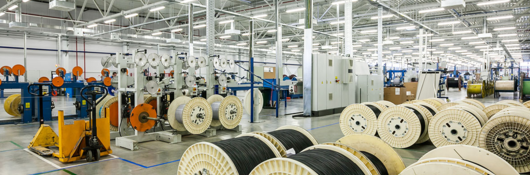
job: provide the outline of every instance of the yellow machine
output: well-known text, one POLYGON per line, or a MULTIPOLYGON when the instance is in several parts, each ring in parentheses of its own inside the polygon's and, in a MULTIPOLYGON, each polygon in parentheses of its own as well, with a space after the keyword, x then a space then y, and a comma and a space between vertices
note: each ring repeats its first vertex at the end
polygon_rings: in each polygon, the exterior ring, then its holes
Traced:
MULTIPOLYGON (((56 134, 49 125, 42 124, 36 135, 30 143, 28 148, 40 155, 51 155, 58 158, 62 162, 73 162, 81 159, 85 159, 89 162, 94 160, 97 161, 103 156, 113 153, 110 147, 110 122, 109 117, 110 113, 108 108, 106 108, 106 118, 96 118, 96 112, 93 111, 89 121, 81 120, 64 120, 64 111, 60 110, 58 113, 58 121, 59 135, 56 134), (54 152, 48 148, 56 146, 59 152, 54 152)), ((95 109, 98 102, 94 103, 96 94, 102 94, 101 92, 93 91, 89 91, 94 100, 87 100, 87 102, 91 107, 89 112, 95 109)), ((95 86, 87 86, 81 90, 81 95, 83 95, 83 89, 90 87, 97 87, 95 86)), ((101 89, 105 89, 105 97, 108 93, 105 87, 100 87, 101 89)))

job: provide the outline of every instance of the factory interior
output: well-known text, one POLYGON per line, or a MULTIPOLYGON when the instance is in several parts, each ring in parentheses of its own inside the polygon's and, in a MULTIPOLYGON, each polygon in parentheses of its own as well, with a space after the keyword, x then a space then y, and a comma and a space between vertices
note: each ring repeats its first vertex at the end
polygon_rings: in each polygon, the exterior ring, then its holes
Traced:
POLYGON ((235 0, 0 0, 0 174, 51 174, 71 175, 94 174, 256 175, 507 175, 530 174, 530 0, 235 0))

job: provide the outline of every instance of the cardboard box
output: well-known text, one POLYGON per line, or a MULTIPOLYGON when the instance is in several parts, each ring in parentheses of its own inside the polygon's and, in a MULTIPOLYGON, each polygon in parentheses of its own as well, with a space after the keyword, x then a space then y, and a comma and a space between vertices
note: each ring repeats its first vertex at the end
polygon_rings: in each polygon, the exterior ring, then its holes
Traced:
POLYGON ((406 91, 410 91, 411 93, 412 94, 413 94, 415 99, 416 96, 415 95, 417 92, 418 82, 408 82, 404 83, 404 85, 406 89, 406 91))
MULTIPOLYGON (((407 95, 406 100, 407 101, 411 101, 415 100, 415 94, 409 94, 411 95, 407 95)), ((409 92, 408 90, 407 92, 409 92)))
MULTIPOLYGON (((262 78, 267 79, 275 79, 276 75, 275 71, 275 67, 263 67, 264 71, 263 70, 264 77, 262 78)), ((280 77, 282 76, 284 75, 280 75, 280 77)))
POLYGON ((406 88, 404 87, 387 87, 385 88, 384 89, 384 100, 389 101, 395 104, 400 104, 406 101, 407 99, 406 92, 406 88))

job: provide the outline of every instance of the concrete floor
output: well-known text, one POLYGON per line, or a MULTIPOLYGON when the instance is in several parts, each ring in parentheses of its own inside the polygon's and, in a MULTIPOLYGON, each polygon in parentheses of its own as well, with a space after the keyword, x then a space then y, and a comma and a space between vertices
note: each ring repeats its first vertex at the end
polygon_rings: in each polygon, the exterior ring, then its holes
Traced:
MULTIPOLYGON (((11 125, 0 125, 0 174, 163 174, 176 173, 179 159, 188 146, 201 141, 212 142, 232 138, 242 133, 257 131, 271 131, 283 125, 298 125, 308 130, 320 143, 329 142, 334 142, 343 136, 338 124, 340 114, 309 118, 292 118, 291 113, 300 112, 303 107, 301 99, 292 99, 288 105, 288 110, 281 108, 282 115, 276 119, 274 115, 274 110, 268 109, 263 111, 260 116, 260 122, 252 124, 248 123, 249 117, 245 115, 242 122, 242 132, 226 131, 218 131, 216 136, 207 138, 195 135, 183 136, 183 142, 176 144, 154 141, 139 144, 140 149, 136 151, 131 151, 114 146, 114 141, 112 141, 113 156, 107 156, 98 162, 87 163, 83 161, 72 163, 64 164, 53 158, 36 156, 25 149, 38 129, 38 123, 11 125), (287 116, 282 114, 287 112, 287 116)), ((433 143, 428 142, 420 145, 415 145, 406 149, 396 149, 407 166, 413 163, 424 154, 434 148, 433 143)), ((57 115, 57 109, 67 110, 67 114, 73 113, 71 100, 55 98, 57 108, 52 115, 57 115)), ((483 99, 476 98, 487 106, 500 100, 513 99, 513 93, 501 93, 501 98, 495 99, 491 96, 483 99)), ((464 89, 460 91, 451 88, 447 95, 451 101, 457 101, 465 98, 466 94, 464 89)), ((1 109, 0 118, 11 118, 1 109)), ((51 122, 52 127, 57 131, 57 122, 51 122)), ((3 107, 3 98, 0 104, 3 107)))

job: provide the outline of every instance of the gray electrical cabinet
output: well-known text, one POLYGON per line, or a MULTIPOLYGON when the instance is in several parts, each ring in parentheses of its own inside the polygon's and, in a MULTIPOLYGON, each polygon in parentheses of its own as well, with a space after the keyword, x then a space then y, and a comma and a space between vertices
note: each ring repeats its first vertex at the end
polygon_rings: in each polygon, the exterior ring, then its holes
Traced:
POLYGON ((356 90, 357 97, 356 102, 358 103, 369 102, 373 102, 383 100, 384 90, 383 77, 380 75, 357 75, 357 92, 356 90))

